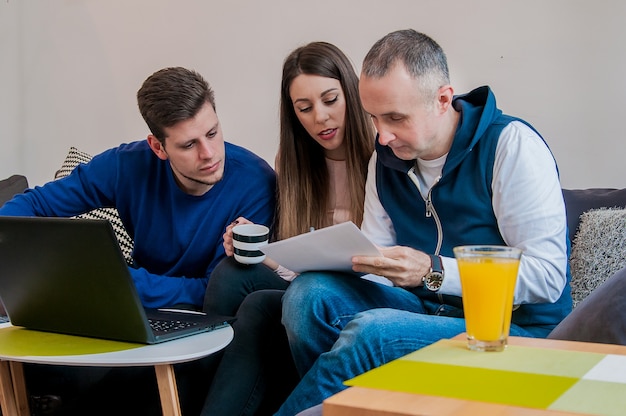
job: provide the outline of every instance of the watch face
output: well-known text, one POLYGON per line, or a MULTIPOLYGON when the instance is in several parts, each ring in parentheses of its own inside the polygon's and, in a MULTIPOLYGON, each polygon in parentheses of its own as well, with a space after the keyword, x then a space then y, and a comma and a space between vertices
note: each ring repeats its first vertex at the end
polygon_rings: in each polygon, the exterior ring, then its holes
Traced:
POLYGON ((424 283, 427 289, 433 291, 437 291, 441 287, 443 279, 443 274, 439 272, 430 272, 426 277, 424 281, 424 283))
POLYGON ((441 257, 437 255, 430 255, 431 261, 431 269, 429 273, 423 278, 423 283, 426 288, 431 291, 437 291, 441 288, 444 277, 444 273, 443 264, 441 257))

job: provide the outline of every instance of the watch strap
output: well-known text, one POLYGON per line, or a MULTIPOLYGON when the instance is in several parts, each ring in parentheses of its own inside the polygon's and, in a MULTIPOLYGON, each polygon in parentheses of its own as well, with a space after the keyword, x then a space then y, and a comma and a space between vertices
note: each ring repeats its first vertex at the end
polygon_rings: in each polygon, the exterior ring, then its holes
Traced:
POLYGON ((444 269, 443 268, 443 263, 441 257, 438 255, 430 255, 431 261, 431 272, 434 271, 438 272, 443 273, 444 269))

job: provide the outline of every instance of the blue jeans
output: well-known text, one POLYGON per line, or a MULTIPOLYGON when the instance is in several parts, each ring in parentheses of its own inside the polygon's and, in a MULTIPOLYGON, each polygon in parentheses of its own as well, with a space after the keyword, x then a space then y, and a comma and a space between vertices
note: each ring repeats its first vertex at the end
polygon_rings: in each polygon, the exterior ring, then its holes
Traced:
MULTIPOLYGON (((279 410, 277 415, 290 416, 320 403, 325 399, 346 388, 343 382, 367 371, 445 338, 451 338, 466 330, 464 319, 457 317, 461 311, 454 307, 444 308, 429 301, 424 300, 409 290, 372 283, 347 274, 315 273, 304 273, 294 280, 283 297, 283 323, 286 329, 295 362, 302 379, 279 410)), ((547 336, 512 324, 510 334, 520 336, 547 336)))

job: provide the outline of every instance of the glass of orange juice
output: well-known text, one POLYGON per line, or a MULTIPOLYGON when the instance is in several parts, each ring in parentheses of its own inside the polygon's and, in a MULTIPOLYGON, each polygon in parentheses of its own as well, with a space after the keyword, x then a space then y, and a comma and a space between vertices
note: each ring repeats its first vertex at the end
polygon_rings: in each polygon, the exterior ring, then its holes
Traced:
POLYGON ((469 349, 477 351, 503 351, 507 343, 510 327, 514 294, 522 250, 513 247, 490 245, 457 246, 453 250, 458 265, 461 283, 463 305, 469 349))

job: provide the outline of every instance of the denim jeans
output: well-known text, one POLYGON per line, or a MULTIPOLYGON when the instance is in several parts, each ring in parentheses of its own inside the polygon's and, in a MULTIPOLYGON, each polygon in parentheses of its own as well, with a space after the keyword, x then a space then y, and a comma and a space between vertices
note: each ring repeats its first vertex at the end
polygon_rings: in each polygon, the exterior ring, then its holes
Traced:
POLYGON ((281 323, 282 298, 288 283, 264 265, 242 265, 228 257, 218 265, 211 276, 205 299, 205 310, 212 310, 224 315, 234 315, 237 319, 232 325, 234 332, 234 338, 224 350, 221 360, 214 376, 201 415, 269 415, 276 411, 296 384, 299 379, 292 360, 284 328, 281 323))
POLYGON ((286 329, 293 357, 300 376, 303 377, 321 354, 329 351, 338 338, 341 331, 354 317, 357 313, 374 308, 393 308, 422 313, 427 312, 421 299, 403 288, 388 286, 361 279, 353 274, 311 272, 302 274, 293 281, 283 297, 283 323, 286 329))
MULTIPOLYGON (((346 388, 343 382, 367 371, 445 338, 453 337, 466 330, 464 319, 456 317, 436 315, 449 312, 424 301, 409 290, 372 283, 347 274, 317 273, 304 273, 294 280, 283 297, 283 322, 286 328, 295 362, 302 379, 279 410, 277 416, 292 416, 301 411, 319 404, 325 399, 346 388)), ((512 324, 510 334, 521 336, 534 336, 532 332, 512 324)))

